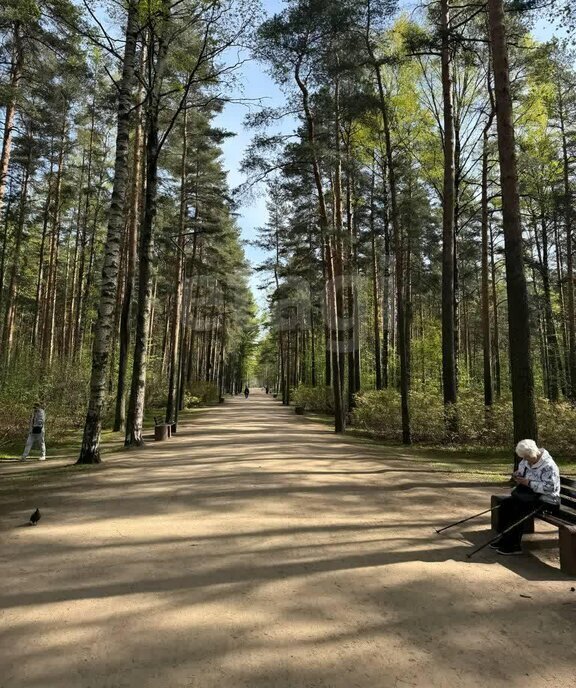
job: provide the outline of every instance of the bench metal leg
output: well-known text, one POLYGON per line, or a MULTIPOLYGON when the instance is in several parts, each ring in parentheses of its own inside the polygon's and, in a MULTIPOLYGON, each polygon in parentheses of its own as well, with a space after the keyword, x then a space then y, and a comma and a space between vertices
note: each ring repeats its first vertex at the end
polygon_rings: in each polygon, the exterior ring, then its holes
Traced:
MULTIPOLYGON (((503 528, 500 524, 501 520, 501 509, 494 509, 491 513, 491 529, 498 533, 502 532, 503 528)), ((524 524, 523 531, 524 534, 530 534, 535 533, 534 518, 525 520, 524 524)), ((500 495, 491 495, 491 506, 492 508, 500 504, 507 497, 500 495)))
POLYGON ((576 576, 576 526, 559 526, 559 533, 560 566, 563 573, 572 576, 576 576))

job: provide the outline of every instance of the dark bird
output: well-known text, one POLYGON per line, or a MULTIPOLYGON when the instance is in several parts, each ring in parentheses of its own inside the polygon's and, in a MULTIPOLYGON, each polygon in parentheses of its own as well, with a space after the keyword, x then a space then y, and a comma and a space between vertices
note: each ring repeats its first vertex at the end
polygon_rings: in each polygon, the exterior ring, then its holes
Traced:
POLYGON ((37 524, 41 517, 41 514, 38 508, 33 512, 33 513, 30 518, 30 525, 37 525, 37 524))

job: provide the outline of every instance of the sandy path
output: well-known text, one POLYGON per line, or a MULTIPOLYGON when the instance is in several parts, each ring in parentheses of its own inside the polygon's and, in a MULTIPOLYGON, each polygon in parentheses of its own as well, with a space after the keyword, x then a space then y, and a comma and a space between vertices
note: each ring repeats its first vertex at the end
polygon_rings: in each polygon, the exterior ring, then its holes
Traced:
POLYGON ((109 458, 106 467, 76 476, 35 494, 34 504, 20 499, 7 507, 0 521, 0 684, 3 688, 246 687, 262 688, 381 687, 412 686, 452 688, 514 686, 573 688, 576 683, 576 594, 555 566, 534 556, 555 554, 554 532, 534 537, 530 556, 503 560, 487 550, 473 564, 464 559, 468 545, 482 541, 486 521, 446 537, 433 536, 432 529, 439 522, 484 508, 493 488, 441 473, 426 474, 425 465, 403 461, 388 449, 335 437, 328 429, 297 417, 261 393, 209 411, 169 442, 109 458), (37 528, 19 528, 37 502, 45 515, 37 528))

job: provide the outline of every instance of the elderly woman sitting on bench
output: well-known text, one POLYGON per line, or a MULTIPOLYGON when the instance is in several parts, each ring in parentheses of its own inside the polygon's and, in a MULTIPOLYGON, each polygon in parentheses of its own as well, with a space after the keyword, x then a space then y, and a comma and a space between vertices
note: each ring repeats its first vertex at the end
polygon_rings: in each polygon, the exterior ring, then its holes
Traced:
MULTIPOLYGON (((500 507, 499 522, 501 531, 505 530, 540 507, 549 513, 557 513, 560 503, 560 479, 558 467, 546 449, 539 448, 533 440, 527 439, 519 442, 515 450, 517 455, 521 460, 513 476, 516 486, 512 491, 511 496, 502 501, 500 507)), ((521 540, 524 530, 524 523, 521 523, 490 546, 502 555, 516 555, 522 553, 521 540)))

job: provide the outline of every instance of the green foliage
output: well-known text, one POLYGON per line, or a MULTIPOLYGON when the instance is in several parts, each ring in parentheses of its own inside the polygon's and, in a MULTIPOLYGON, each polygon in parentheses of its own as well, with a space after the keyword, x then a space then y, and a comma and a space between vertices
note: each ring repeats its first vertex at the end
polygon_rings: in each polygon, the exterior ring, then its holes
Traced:
POLYGON ((556 452, 571 458, 575 458, 576 438, 576 410, 570 403, 566 402, 553 403, 546 399, 539 399, 537 406, 540 432, 539 445, 548 448, 552 453, 556 452))
POLYGON ((89 386, 89 369, 87 360, 73 363, 56 362, 49 372, 43 372, 41 362, 30 357, 21 357, 12 363, 0 391, 0 447, 24 443, 27 435, 33 404, 38 400, 46 409, 46 440, 58 438, 81 427, 85 418, 89 386))
POLYGON ((145 407, 150 408, 158 409, 165 406, 167 401, 167 386, 165 376, 161 374, 160 370, 158 369, 155 374, 148 375, 147 379, 145 397, 146 402, 145 407))
POLYGON ((186 409, 189 409, 197 407, 201 404, 201 399, 197 396, 195 396, 187 392, 184 396, 184 404, 186 409))
POLYGON ((294 392, 292 397, 294 405, 302 406, 307 410, 322 413, 334 413, 333 391, 331 387, 322 386, 314 387, 304 385, 300 385, 294 392))
MULTIPOLYGON (((413 391, 410 396, 411 417, 414 442, 442 444, 448 441, 452 444, 487 446, 503 448, 513 446, 512 417, 512 405, 510 399, 496 402, 487 416, 481 395, 472 392, 461 394, 457 407, 459 426, 458 434, 447 439, 444 421, 444 408, 440 396, 434 391, 413 391)), ((365 391, 356 396, 357 405, 353 415, 353 424, 387 441, 401 441, 400 397, 396 390, 389 389, 380 391, 365 391)), ((539 446, 544 446, 553 454, 557 453, 566 456, 573 455, 576 444, 576 409, 568 403, 563 402, 554 404, 541 398, 538 402, 538 413, 540 428, 539 446)))
POLYGON ((217 384, 214 382, 206 382, 198 381, 192 383, 188 389, 189 399, 196 398, 199 400, 199 404, 216 404, 219 400, 219 392, 217 384))
MULTIPOLYGON (((190 385, 185 392, 184 401, 185 408, 191 408, 203 405, 209 405, 218 403, 219 397, 219 392, 217 382, 194 381, 190 385)), ((159 373, 149 376, 146 389, 146 407, 149 408, 159 409, 166 406, 167 398, 167 391, 166 378, 159 373)))

